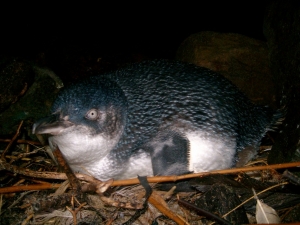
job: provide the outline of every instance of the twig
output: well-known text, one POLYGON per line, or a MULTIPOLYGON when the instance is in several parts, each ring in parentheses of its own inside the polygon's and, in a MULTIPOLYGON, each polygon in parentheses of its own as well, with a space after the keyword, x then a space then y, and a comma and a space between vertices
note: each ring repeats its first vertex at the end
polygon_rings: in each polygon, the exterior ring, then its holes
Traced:
MULTIPOLYGON (((233 209, 228 212, 221 217, 224 218, 228 215, 234 211, 238 208, 240 207, 254 198, 254 196, 251 197, 243 202, 241 204, 237 206, 233 209)), ((282 182, 284 183, 277 184, 267 188, 260 192, 256 194, 257 196, 267 191, 276 187, 288 184, 288 182, 282 182)))
MULTIPOLYGON (((217 174, 230 174, 244 172, 260 170, 280 169, 287 168, 298 167, 300 166, 300 162, 292 162, 290 163, 278 164, 262 166, 247 167, 239 168, 235 168, 222 170, 218 170, 207 172, 197 173, 178 176, 166 176, 148 177, 147 179, 149 183, 173 182, 180 180, 188 179, 192 178, 201 177, 217 174)), ((51 179, 64 180, 68 179, 65 173, 47 172, 41 172, 33 171, 28 169, 24 169, 14 166, 0 160, 0 170, 7 170, 13 173, 20 174, 27 176, 38 178, 51 179)), ((113 181, 111 186, 124 186, 136 184, 139 184, 139 180, 136 178, 132 179, 122 180, 113 181)), ((81 180, 84 180, 88 182, 93 182, 100 181, 88 175, 76 173, 76 177, 81 180)))
MULTIPOLYGON (((21 193, 19 197, 15 200, 14 201, 11 205, 6 208, 6 210, 11 210, 11 208, 12 208, 16 205, 27 195, 35 191, 28 191, 26 192, 21 193)), ((20 208, 22 208, 21 205, 20 208)))
POLYGON ((136 209, 141 209, 143 208, 143 204, 141 203, 122 202, 116 201, 111 198, 107 197, 106 197, 102 195, 101 197, 100 195, 100 199, 105 203, 111 206, 113 206, 119 208, 133 209, 138 210, 136 209))
POLYGON ((188 224, 185 220, 175 213, 171 211, 168 207, 166 202, 164 200, 157 192, 153 191, 153 192, 149 198, 148 200, 149 202, 150 203, 159 210, 162 214, 166 216, 175 222, 180 225, 184 225, 188 224))
POLYGON ((181 199, 178 199, 179 206, 180 205, 181 205, 185 207, 198 213, 199 214, 203 215, 208 218, 212 219, 222 224, 229 225, 233 225, 230 222, 210 212, 196 206, 188 202, 181 199))
POLYGON ((10 163, 13 163, 11 162, 16 161, 20 159, 25 160, 30 160, 30 158, 27 158, 25 157, 36 153, 40 150, 39 149, 35 149, 37 150, 34 150, 30 152, 22 153, 18 154, 18 156, 7 156, 5 157, 10 159, 10 163))
MULTIPOLYGON (((15 143, 22 144, 28 144, 36 146, 41 146, 41 143, 36 141, 26 140, 19 139, 15 141, 17 142, 15 143)), ((8 143, 12 141, 11 139, 0 139, 0 142, 7 142, 5 143, 9 142, 8 143)))
POLYGON ((79 181, 67 163, 58 147, 53 153, 57 159, 58 163, 63 167, 64 171, 65 171, 69 181, 71 189, 73 189, 75 191, 75 195, 79 195, 81 192, 81 186, 79 181))
POLYGON ((77 214, 82 207, 86 205, 86 203, 82 203, 84 204, 80 204, 78 208, 74 210, 73 211, 70 207, 66 206, 67 210, 69 210, 71 213, 73 217, 73 224, 76 225, 77 225, 77 214))
MULTIPOLYGON (((217 174, 230 174, 244 172, 255 171, 260 170, 281 169, 286 168, 299 167, 300 166, 300 162, 290 162, 292 163, 287 163, 270 165, 260 166, 248 167, 236 168, 220 170, 216 170, 208 172, 203 172, 199 173, 189 174, 178 176, 165 176, 149 177, 147 178, 149 183, 173 182, 180 180, 207 176, 217 174)), ((134 178, 136 179, 118 180, 113 182, 111 186, 123 186, 127 185, 138 184, 139 183, 138 179, 134 178)))
POLYGON ((0 171, 2 170, 6 170, 11 172, 14 174, 19 174, 31 177, 49 179, 66 180, 67 178, 66 174, 65 173, 49 172, 46 171, 42 172, 35 171, 23 168, 18 167, 5 162, 6 161, 0 160, 0 171))
POLYGON ((21 225, 25 225, 28 224, 29 221, 33 218, 34 214, 33 213, 29 215, 28 215, 26 219, 23 221, 21 225))
POLYGON ((11 146, 15 141, 19 135, 20 134, 20 130, 23 124, 23 120, 22 120, 19 125, 16 133, 9 143, 5 149, 2 153, 1 157, 2 161, 5 161, 5 156, 6 152, 10 149, 11 146))
POLYGON ((59 188, 61 184, 56 184, 47 183, 43 184, 37 184, 31 185, 13 186, 0 188, 0 194, 11 193, 26 191, 35 190, 40 190, 55 189, 59 188))

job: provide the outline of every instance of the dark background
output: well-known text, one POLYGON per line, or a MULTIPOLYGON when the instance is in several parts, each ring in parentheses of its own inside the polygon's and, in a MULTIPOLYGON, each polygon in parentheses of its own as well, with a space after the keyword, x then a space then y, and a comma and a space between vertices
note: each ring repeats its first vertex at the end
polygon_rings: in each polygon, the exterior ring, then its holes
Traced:
POLYGON ((59 3, 38 3, 29 5, 25 3, 13 3, 9 6, 1 5, 1 54, 28 57, 33 57, 42 52, 58 51, 58 49, 74 49, 97 52, 103 55, 109 55, 123 53, 137 53, 146 55, 153 58, 174 58, 177 49, 181 42, 191 34, 203 31, 231 32, 243 34, 257 39, 264 40, 263 29, 263 22, 264 14, 268 1, 210 1, 206 4, 199 0, 192 3, 184 1, 177 3, 172 2, 168 3, 143 2, 139 1, 135 4, 120 3, 116 2, 91 4, 59 3))

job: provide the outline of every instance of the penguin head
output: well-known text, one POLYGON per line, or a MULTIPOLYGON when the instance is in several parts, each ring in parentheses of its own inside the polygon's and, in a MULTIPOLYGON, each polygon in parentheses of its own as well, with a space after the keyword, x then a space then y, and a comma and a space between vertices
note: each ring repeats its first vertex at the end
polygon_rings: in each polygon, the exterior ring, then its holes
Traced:
POLYGON ((85 151, 95 151, 103 148, 102 154, 107 154, 117 143, 124 129, 125 125, 127 107, 126 98, 120 87, 115 83, 105 78, 95 77, 90 78, 78 83, 72 85, 60 92, 52 107, 52 115, 41 119, 33 125, 33 133, 38 134, 48 134, 52 135, 49 139, 50 145, 58 146, 63 153, 76 152, 71 158, 76 158, 80 152, 78 145, 85 149, 85 151))
POLYGON ((91 77, 89 79, 76 83, 61 91, 54 102, 51 110, 52 114, 51 116, 44 118, 34 124, 33 129, 33 133, 41 134, 46 133, 54 135, 58 135, 66 132, 70 127, 77 126, 88 126, 92 134, 104 134, 113 136, 117 132, 118 134, 120 127, 124 128, 127 108, 126 99, 123 92, 116 83, 104 78, 100 79, 97 77, 91 77))

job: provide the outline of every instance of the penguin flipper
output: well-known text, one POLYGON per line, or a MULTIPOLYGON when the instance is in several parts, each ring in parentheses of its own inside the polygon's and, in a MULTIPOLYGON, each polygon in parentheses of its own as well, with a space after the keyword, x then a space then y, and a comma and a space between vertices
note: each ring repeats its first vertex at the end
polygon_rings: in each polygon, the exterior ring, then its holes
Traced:
POLYGON ((158 134, 151 142, 149 146, 150 146, 150 151, 153 169, 153 173, 155 176, 160 175, 180 175, 190 173, 192 172, 188 170, 189 166, 189 161, 190 149, 189 140, 185 136, 174 131, 166 131, 158 134))

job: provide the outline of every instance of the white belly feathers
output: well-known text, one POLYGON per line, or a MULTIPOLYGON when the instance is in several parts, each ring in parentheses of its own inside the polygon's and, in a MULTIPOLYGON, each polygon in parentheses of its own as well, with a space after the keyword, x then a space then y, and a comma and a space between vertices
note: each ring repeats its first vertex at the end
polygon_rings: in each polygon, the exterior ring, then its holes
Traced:
POLYGON ((219 169, 224 169, 232 167, 236 146, 234 141, 225 144, 221 139, 209 137, 205 137, 204 133, 198 132, 192 132, 185 134, 190 143, 190 150, 189 171, 196 173, 208 171, 219 169))

